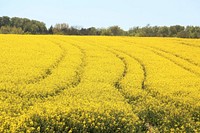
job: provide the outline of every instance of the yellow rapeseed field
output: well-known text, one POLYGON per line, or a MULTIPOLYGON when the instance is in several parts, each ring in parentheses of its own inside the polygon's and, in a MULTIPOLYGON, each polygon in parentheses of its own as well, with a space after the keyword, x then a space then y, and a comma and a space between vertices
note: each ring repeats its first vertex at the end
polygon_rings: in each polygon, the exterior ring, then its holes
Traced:
POLYGON ((83 36, 59 36, 37 35, 0 35, 0 132, 51 132, 131 132, 200 132, 200 40, 196 39, 160 38, 111 37, 83 36))

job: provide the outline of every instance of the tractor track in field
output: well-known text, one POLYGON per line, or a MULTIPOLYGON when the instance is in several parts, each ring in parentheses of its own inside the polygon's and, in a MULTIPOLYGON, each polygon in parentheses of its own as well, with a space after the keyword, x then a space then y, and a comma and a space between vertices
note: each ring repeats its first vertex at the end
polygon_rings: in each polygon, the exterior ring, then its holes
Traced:
POLYGON ((33 84, 38 83, 43 80, 47 78, 51 75, 52 75, 53 71, 54 70, 55 70, 64 59, 66 56, 66 52, 64 48, 62 48, 62 46, 58 44, 57 44, 62 51, 62 52, 61 56, 57 59, 56 60, 56 61, 47 68, 45 70, 40 76, 33 79, 31 79, 27 81, 24 82, 27 84, 33 84))
POLYGON ((58 66, 64 59, 66 55, 66 50, 59 44, 55 42, 53 42, 54 44, 58 46, 61 50, 62 52, 59 57, 59 58, 56 59, 53 64, 52 64, 47 68, 38 76, 35 77, 31 79, 18 81, 17 83, 15 82, 11 83, 17 85, 21 85, 25 83, 26 85, 39 83, 40 82, 43 80, 44 80, 50 76, 52 75, 54 69, 55 70, 58 66))
POLYGON ((116 51, 106 46, 94 45, 90 44, 88 45, 95 46, 96 46, 106 50, 107 52, 111 53, 122 62, 124 68, 123 73, 122 71, 120 78, 119 76, 117 80, 113 82, 112 86, 114 86, 121 94, 125 99, 127 99, 125 95, 126 94, 123 94, 121 90, 122 88, 121 83, 120 85, 120 80, 121 82, 124 78, 126 76, 128 67, 127 62, 124 57, 123 57, 118 54, 116 53, 118 52, 114 52, 116 51))
MULTIPOLYGON (((175 102, 174 101, 174 99, 167 97, 169 96, 163 95, 159 92, 154 90, 151 90, 147 89, 147 85, 146 87, 145 84, 144 83, 144 88, 145 86, 146 90, 150 96, 156 98, 158 100, 163 97, 166 97, 166 99, 163 99, 165 100, 161 102, 163 103, 167 103, 165 104, 169 103, 169 101, 175 102)), ((118 50, 118 51, 130 56, 131 57, 132 57, 139 62, 139 63, 143 69, 144 75, 145 75, 144 77, 146 78, 147 74, 146 76, 146 71, 145 65, 142 63, 143 62, 139 60, 133 56, 129 54, 128 54, 124 51, 118 50)), ((182 104, 180 105, 185 105, 189 107, 191 106, 188 104, 183 103, 180 101, 176 101, 177 105, 182 104)), ((177 62, 170 61, 173 63, 176 65, 178 64, 175 63, 177 62)), ((144 49, 148 49, 146 48, 144 48, 140 46, 136 46, 139 47, 140 47, 144 49)), ((143 83, 147 82, 146 81, 146 79, 145 80, 144 78, 143 83)), ((185 69, 181 67, 183 66, 180 66, 178 65, 180 67, 183 69, 185 69)), ((188 71, 193 74, 195 73, 190 72, 190 70, 188 71)), ((131 46, 134 46, 130 44, 128 44, 131 46)), ((160 56, 163 58, 166 58, 164 57, 160 56)), ((170 60, 167 58, 166 56, 167 60, 170 60)), ((133 43, 135 42, 130 42, 133 43)), ((196 73, 195 75, 197 76, 196 73)))
MULTIPOLYGON (((141 67, 140 69, 142 69, 143 73, 143 79, 141 83, 141 89, 144 91, 149 91, 147 90, 146 89, 146 84, 145 86, 146 78, 147 74, 145 65, 137 58, 130 55, 122 51, 116 49, 110 48, 106 46, 101 46, 97 45, 95 46, 100 47, 111 53, 123 63, 124 67, 124 69, 121 74, 115 82, 113 82, 112 86, 114 86, 124 98, 126 103, 129 104, 132 109, 132 111, 135 115, 134 108, 134 104, 133 104, 135 100, 134 96, 130 96, 124 93, 122 89, 124 89, 120 82, 125 78, 128 72, 128 66, 126 58, 124 55, 125 55, 134 61, 138 62, 141 67)), ((147 129, 151 126, 149 122, 148 121, 149 126, 146 126, 147 122, 145 122, 144 125, 147 129)), ((141 121, 143 121, 142 118, 141 118, 138 116, 141 121)))
POLYGON ((154 50, 144 47, 139 46, 139 47, 147 50, 152 52, 157 55, 163 58, 168 60, 179 67, 187 71, 192 74, 196 75, 196 76, 200 77, 200 73, 196 73, 198 72, 192 70, 189 68, 179 63, 178 63, 175 61, 171 59, 160 53, 155 50, 154 50))
MULTIPOLYGON (((176 101, 176 100, 165 95, 162 95, 160 92, 153 90, 148 89, 148 88, 145 84, 147 76, 146 68, 144 64, 140 60, 133 56, 125 52, 120 50, 114 49, 114 50, 124 54, 130 57, 134 60, 135 60, 139 63, 142 68, 144 76, 144 78, 142 82, 142 90, 147 92, 147 95, 151 97, 157 101, 163 104, 168 105, 170 103, 174 103, 174 101, 177 108, 186 109, 181 107, 184 106, 182 107, 187 107, 186 110, 189 111, 190 111, 191 105, 188 104, 180 101, 176 101)), ((134 100, 135 99, 131 96, 127 96, 124 94, 123 96, 128 100, 128 104, 132 105, 132 103, 134 100)), ((145 124, 150 123, 148 124, 152 124, 151 122, 149 123, 150 122, 145 122, 145 124)), ((138 116, 141 121, 142 119, 138 116)), ((121 89, 123 89, 122 87, 121 89)), ((123 92, 122 93, 123 95, 123 92)))
POLYGON ((156 50, 166 53, 170 55, 172 55, 185 61, 189 63, 198 67, 200 67, 200 65, 196 63, 195 63, 189 59, 183 57, 177 54, 175 54, 171 52, 158 48, 151 46, 146 46, 156 50))
MULTIPOLYGON (((160 101, 160 99, 158 98, 163 97, 162 93, 161 95, 160 92, 152 90, 150 90, 148 89, 146 84, 145 84, 147 80, 147 71, 145 66, 143 62, 139 59, 135 57, 130 54, 129 54, 124 51, 112 48, 114 49, 111 50, 118 51, 120 53, 122 53, 130 57, 134 60, 138 62, 140 65, 142 69, 143 73, 143 78, 141 87, 142 85, 142 90, 147 91, 149 95, 150 96, 160 101)), ((167 105, 168 101, 162 101, 162 103, 166 103, 167 105)), ((169 99, 169 101, 174 101, 173 99, 169 99)), ((184 103, 178 102, 176 102, 182 104, 184 103)), ((110 48, 108 47, 107 47, 105 48, 110 48)), ((122 77, 121 80, 123 79, 122 77)), ((118 82, 120 82, 119 80, 118 82)))
MULTIPOLYGON (((71 45, 77 48, 77 50, 78 48, 81 54, 82 55, 80 59, 81 59, 81 63, 80 64, 77 68, 75 72, 76 74, 76 76, 74 76, 74 81, 72 82, 72 86, 67 88, 72 88, 70 87, 74 88, 79 85, 82 79, 82 74, 84 73, 84 69, 86 65, 86 51, 78 45, 75 43, 68 43, 71 45)), ((67 43, 67 42, 63 40, 59 40, 65 43, 67 43)))
MULTIPOLYGON (((143 72, 143 79, 141 84, 141 88, 142 90, 147 92, 146 96, 143 97, 145 97, 149 96, 156 100, 157 101, 163 104, 168 105, 170 103, 174 103, 175 101, 175 106, 176 104, 177 108, 182 108, 182 104, 183 105, 184 105, 183 107, 189 107, 185 110, 190 110, 190 105, 186 103, 182 103, 181 101, 176 101, 176 100, 165 95, 163 95, 159 92, 154 90, 148 89, 148 86, 146 85, 147 77, 147 72, 146 67, 143 62, 139 59, 135 57, 130 54, 129 54, 124 51, 119 50, 112 48, 107 47, 109 46, 101 46, 97 45, 97 46, 102 47, 114 54, 117 58, 119 58, 124 65, 124 70, 121 75, 118 79, 114 84, 114 86, 121 94, 125 99, 128 104, 131 105, 132 108, 134 108, 134 103, 135 99, 134 96, 129 96, 125 94, 122 90, 123 89, 121 83, 120 83, 126 76, 128 67, 126 59, 126 57, 122 55, 120 55, 120 53, 124 53, 123 54, 128 56, 139 63, 143 72), (109 50, 110 49, 112 50, 109 50)), ((151 125, 149 126, 154 125, 150 122, 145 121, 144 123, 145 127, 147 123, 149 124, 151 125)), ((143 121, 142 118, 141 118, 138 116, 141 121, 143 121)), ((134 113, 134 110, 133 111, 134 113)), ((147 127, 148 129, 148 126, 147 127)))
POLYGON ((126 76, 128 68, 127 63, 124 57, 122 57, 119 55, 113 52, 113 55, 114 53, 116 57, 120 60, 121 60, 122 64, 123 62, 124 68, 124 69, 121 75, 115 83, 114 81, 114 87, 117 88, 121 93, 122 85, 120 84, 120 80, 121 82, 125 76, 126 76))
POLYGON ((141 89, 147 92, 148 92, 149 96, 150 96, 158 100, 160 99, 155 95, 160 95, 160 93, 156 91, 154 92, 149 90, 146 84, 147 78, 147 71, 145 66, 143 62, 139 59, 129 54, 124 51, 118 50, 116 49, 114 50, 124 54, 128 56, 134 60, 138 62, 142 69, 143 73, 143 79, 141 85, 141 89))
MULTIPOLYGON (((200 77, 200 73, 197 72, 192 70, 189 68, 179 63, 178 63, 172 59, 169 58, 158 52, 154 49, 155 50, 151 50, 154 48, 150 49, 152 47, 144 46, 146 47, 142 46, 138 46, 137 44, 137 47, 144 49, 145 49, 152 52, 157 55, 168 60, 179 67, 189 72, 190 73, 191 73, 199 77, 200 77)), ((188 60, 184 58, 185 59, 179 58, 181 59, 189 63, 191 62, 188 62, 188 60)), ((133 43, 135 42, 131 42, 127 41, 125 42, 133 43)), ((130 44, 129 44, 127 45, 134 46, 130 44)), ((176 57, 178 56, 172 55, 176 57)), ((193 65, 195 64, 193 63, 192 63, 193 65)), ((165 51, 160 51, 163 52, 165 51)))
MULTIPOLYGON (((187 62, 199 67, 200 67, 200 65, 194 62, 189 59, 182 56, 174 53, 172 52, 166 51, 168 50, 163 50, 163 49, 151 46, 146 46, 151 48, 154 49, 161 51, 165 53, 167 53, 181 59, 187 61, 187 62)), ((182 44, 186 44, 184 45, 195 47, 199 47, 200 49, 200 45, 191 45, 188 43, 186 43, 177 41, 174 43, 182 44)), ((130 43, 127 45, 134 46, 131 44, 137 44, 135 45, 139 44, 131 41, 123 40, 123 42, 125 42, 130 43)))
MULTIPOLYGON (((122 76, 115 82, 114 83, 115 88, 119 89, 118 90, 122 89, 121 86, 120 81, 123 80, 124 77, 126 76, 128 67, 127 65, 127 61, 126 61, 125 57, 121 56, 115 52, 117 52, 122 53, 131 58, 135 61, 138 62, 142 69, 143 73, 143 79, 141 85, 141 89, 145 89, 146 87, 145 83, 146 81, 147 73, 146 68, 143 62, 137 58, 133 56, 126 53, 127 52, 122 51, 112 48, 111 48, 107 46, 97 45, 95 46, 102 47, 104 49, 105 49, 115 55, 124 65, 124 70, 122 74, 121 74, 122 76)), ((90 45, 92 45, 91 43, 90 45)), ((95 42, 94 43, 95 45, 95 42)))
MULTIPOLYGON (((143 47, 145 46, 137 46, 140 48, 145 49, 152 52, 157 55, 163 58, 168 60, 179 67, 189 72, 190 73, 194 74, 195 76, 200 77, 200 73, 197 72, 192 70, 189 68, 179 63, 178 63, 172 59, 169 58, 160 53, 155 50, 149 49, 152 47, 147 48, 147 46, 143 47)), ((180 57, 180 60, 181 59, 189 63, 198 67, 198 65, 192 62, 187 60, 187 59, 184 58, 184 59, 180 57)), ((129 44, 132 48, 133 45, 131 45, 132 43, 136 44, 134 42, 127 41, 125 41, 129 43, 128 46, 129 44)), ((175 56, 178 58, 179 58, 178 56, 174 55, 175 56)), ((165 53, 164 51, 160 51, 160 52, 164 52, 165 53)))
POLYGON ((33 94, 35 95, 29 94, 27 96, 26 92, 25 94, 21 94, 20 92, 15 91, 11 91, 3 89, 0 89, 0 92, 4 92, 10 94, 15 95, 22 98, 29 98, 31 99, 33 95, 35 97, 33 98, 40 99, 47 99, 51 97, 54 97, 62 93, 65 89, 74 88, 78 86, 80 84, 81 80, 81 76, 84 70, 85 65, 86 65, 85 61, 86 59, 86 55, 84 50, 77 45, 75 44, 70 44, 72 45, 80 50, 82 56, 81 57, 81 62, 79 66, 78 65, 75 71, 75 75, 73 77, 73 81, 71 83, 67 84, 64 86, 58 86, 56 87, 54 92, 49 93, 45 94, 33 94))
MULTIPOLYGON (((149 96, 156 98, 158 101, 159 99, 159 97, 164 97, 162 96, 167 97, 161 94, 160 93, 160 92, 153 90, 151 90, 147 89, 147 85, 146 87, 145 83, 147 79, 146 80, 147 76, 147 71, 145 66, 143 62, 139 59, 129 54, 124 51, 115 49, 111 49, 119 52, 120 52, 132 58, 138 62, 142 68, 143 72, 143 76, 144 78, 142 82, 142 87, 141 87, 142 89, 147 91, 149 93, 147 94, 151 94, 149 96), (160 96, 157 96, 158 95, 160 96)), ((169 99, 169 101, 174 101, 173 99, 169 99)), ((176 103, 184 104, 185 103, 179 102, 176 103)), ((105 46, 105 47, 109 49, 109 47, 105 46)), ((163 102, 166 103, 168 103, 168 101, 163 102)), ((175 63, 177 62, 172 62, 175 63)), ((181 67, 183 66, 178 66, 181 67)))
POLYGON ((57 87, 54 92, 46 94, 47 95, 41 94, 34 95, 33 99, 32 99, 32 95, 29 95, 28 97, 25 95, 21 95, 20 98, 27 98, 33 101, 31 103, 31 105, 30 105, 25 103, 23 104, 27 106, 22 108, 27 110, 26 111, 25 113, 24 111, 24 114, 28 113, 31 110, 33 110, 29 107, 34 107, 36 102, 39 100, 41 104, 42 103, 43 103, 53 98, 58 96, 63 93, 63 91, 67 89, 71 89, 76 87, 80 84, 82 79, 82 75, 84 71, 84 67, 86 66, 86 54, 84 49, 83 49, 79 46, 75 44, 70 44, 73 45, 75 47, 77 47, 80 51, 82 55, 81 58, 81 62, 79 66, 77 66, 77 69, 75 71, 76 74, 75 74, 73 78, 74 78, 73 82, 70 83, 65 85, 66 86, 57 86, 57 87), (60 89, 56 90, 58 88, 60 89))
MULTIPOLYGON (((20 108, 24 108, 22 109, 27 111, 23 112, 24 114, 28 113, 28 112, 33 109, 30 107, 34 107, 36 102, 39 100, 39 101, 43 103, 51 99, 60 95, 64 90, 77 87, 81 82, 82 78, 82 75, 84 71, 84 67, 86 66, 86 56, 85 52, 82 48, 75 44, 72 44, 73 46, 78 48, 80 51, 82 55, 81 58, 81 62, 79 66, 78 65, 75 73, 76 73, 73 78, 74 78, 73 82, 70 83, 65 85, 66 86, 57 86, 57 87, 54 92, 46 94, 42 94, 30 95, 27 96, 25 93, 25 95, 21 95, 23 94, 17 92, 17 93, 10 92, 6 90, 4 91, 5 90, 1 91, 0 89, 0 92, 11 94, 12 94, 22 99, 29 99, 30 103, 23 103, 23 106, 20 108), (56 90, 58 88, 60 89, 56 90)), ((19 116, 20 117, 16 117, 16 119, 21 117, 19 116)))
POLYGON ((147 74, 145 65, 137 58, 130 55, 122 51, 116 49, 110 48, 106 46, 101 46, 97 45, 95 46, 101 47, 105 49, 109 52, 115 55, 124 65, 124 69, 121 75, 118 79, 118 80, 114 82, 114 87, 118 89, 126 99, 128 99, 126 95, 121 92, 121 89, 123 89, 121 83, 120 83, 126 76, 128 68, 127 62, 125 58, 126 57, 121 56, 123 55, 117 54, 117 52, 120 53, 124 54, 124 55, 128 56, 135 61, 138 62, 142 69, 143 73, 143 77, 141 85, 141 89, 143 89, 143 91, 146 87, 145 83, 146 81, 147 74))
POLYGON ((200 45, 196 45, 192 44, 179 41, 174 41, 177 43, 181 45, 183 45, 191 47, 200 48, 200 45))
POLYGON ((146 68, 143 62, 137 58, 131 55, 126 53, 126 52, 120 50, 114 49, 114 50, 124 54, 128 56, 137 62, 139 62, 137 63, 141 66, 143 73, 143 79, 141 85, 141 89, 145 89, 146 88, 145 81, 146 83, 147 73, 146 68))
MULTIPOLYGON (((117 80, 118 81, 114 81, 112 85, 117 89, 118 89, 120 93, 121 93, 122 85, 121 87, 120 81, 126 76, 128 67, 127 64, 127 63, 124 57, 123 57, 118 54, 112 49, 108 48, 110 47, 96 45, 88 44, 89 45, 93 47, 94 46, 96 46, 106 50, 107 52, 111 53, 123 63, 124 67, 124 69, 121 75, 117 80)), ((124 96, 123 93, 122 95, 124 96)), ((93 42, 92 40, 91 42, 93 42)))
MULTIPOLYGON (((67 84, 64 86, 58 86, 56 87, 60 89, 56 90, 55 91, 55 92, 45 95, 44 98, 47 99, 51 97, 54 97, 59 95, 60 94, 65 90, 70 88, 74 88, 77 87, 80 83, 82 79, 82 75, 84 71, 84 67, 86 66, 85 60, 86 62, 86 54, 84 50, 85 49, 83 49, 79 46, 75 44, 70 44, 72 45, 80 50, 82 56, 81 57, 81 62, 79 66, 78 65, 75 71, 75 75, 73 77, 73 81, 71 83, 67 84)), ((42 96, 42 95, 38 95, 39 98, 44 96, 42 96)))
MULTIPOLYGON (((143 91, 150 92, 150 95, 148 94, 146 94, 150 96, 154 98, 156 98, 154 99, 160 101, 159 98, 158 98, 152 94, 151 93, 147 88, 145 84, 147 75, 146 68, 142 61, 135 57, 131 55, 126 53, 126 52, 118 50, 113 48, 112 51, 107 49, 112 49, 108 47, 106 47, 106 50, 109 51, 115 55, 124 65, 124 70, 121 75, 118 79, 114 84, 114 87, 119 91, 126 101, 131 107, 132 109, 132 111, 135 115, 136 111, 135 113, 134 108, 135 104, 134 106, 135 97, 134 96, 130 96, 126 94, 121 90, 124 89, 121 84, 120 82, 126 77, 128 68, 127 62, 124 56, 123 56, 119 54, 123 54, 129 57, 133 60, 137 62, 140 65, 143 72, 143 79, 141 84, 141 88, 143 91)), ((151 122, 144 121, 143 126, 148 130, 150 130, 150 126, 151 128, 153 127, 151 122)), ((143 119, 138 115, 137 115, 140 121, 143 121, 143 119)))
MULTIPOLYGON (((120 73, 121 77, 120 75, 117 80, 112 83, 111 85, 114 86, 114 89, 115 87, 126 100, 130 101, 130 99, 122 92, 122 88, 123 89, 121 84, 120 82, 126 77, 128 68, 127 62, 125 58, 126 57, 121 56, 123 55, 117 54, 120 52, 116 50, 114 50, 106 46, 102 46, 98 45, 89 44, 87 45, 99 47, 106 50, 108 52, 112 54, 122 62, 123 66, 123 70, 121 74, 120 73)), ((144 83, 144 81, 143 80, 141 87, 142 85, 143 90, 145 88, 144 83)), ((147 73, 143 74, 146 75, 146 74, 147 73)), ((144 68, 145 70, 145 67, 144 68)))
POLYGON ((117 51, 109 48, 110 47, 96 45, 88 44, 88 45, 92 46, 96 46, 106 50, 107 52, 111 53, 122 62, 124 68, 123 72, 122 72, 120 77, 115 81, 114 81, 112 85, 122 94, 122 96, 126 97, 124 95, 124 93, 123 95, 121 91, 122 87, 120 83, 120 80, 121 82, 124 78, 126 76, 128 67, 126 59, 122 56, 118 54, 116 54, 118 53, 114 51, 117 51))

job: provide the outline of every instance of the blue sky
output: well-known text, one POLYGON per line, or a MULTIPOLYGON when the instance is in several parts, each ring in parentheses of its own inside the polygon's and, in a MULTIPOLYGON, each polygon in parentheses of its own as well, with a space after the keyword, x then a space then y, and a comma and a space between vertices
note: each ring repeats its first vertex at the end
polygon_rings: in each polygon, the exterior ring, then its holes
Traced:
POLYGON ((114 25, 118 25, 124 29, 128 30, 127 29, 134 26, 144 26, 148 24, 153 25, 151 26, 158 25, 160 26, 165 25, 174 25, 178 24, 183 25, 196 25, 200 26, 200 0, 2 0, 0 4, 0 16, 7 16, 12 17, 16 16, 39 20, 45 22, 48 27, 57 23, 67 23, 71 26, 76 26, 89 27, 93 26, 98 27, 106 27, 114 25))

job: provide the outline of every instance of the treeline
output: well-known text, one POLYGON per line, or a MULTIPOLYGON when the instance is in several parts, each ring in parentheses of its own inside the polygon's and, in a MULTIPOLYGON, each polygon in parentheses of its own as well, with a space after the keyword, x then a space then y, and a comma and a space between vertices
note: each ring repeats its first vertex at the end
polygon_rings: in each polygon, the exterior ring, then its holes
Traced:
POLYGON ((16 17, 10 18, 7 16, 2 16, 4 17, 0 17, 0 33, 5 34, 49 34, 70 35, 89 35, 110 36, 128 36, 149 37, 170 37, 191 38, 200 38, 200 27, 198 26, 183 26, 179 25, 169 26, 152 26, 148 25, 144 27, 135 27, 131 28, 127 31, 124 30, 118 26, 113 26, 106 28, 97 28, 93 27, 87 28, 83 28, 75 26, 69 26, 69 25, 65 23, 57 24, 55 26, 51 26, 48 30, 47 28, 45 24, 45 23, 36 20, 32 20, 25 18, 20 18, 16 17))
POLYGON ((152 26, 148 25, 144 27, 135 27, 131 28, 127 31, 125 31, 118 26, 113 26, 106 28, 96 28, 94 27, 86 28, 70 27, 68 24, 64 23, 62 24, 56 24, 53 28, 53 26, 50 27, 49 32, 50 34, 54 34, 73 35, 97 35, 116 36, 128 36, 147 37, 171 37, 190 38, 200 38, 200 27, 198 26, 186 26, 186 27, 178 25, 172 26, 166 27, 168 26, 152 26))
POLYGON ((129 29, 128 34, 128 35, 132 36, 147 37, 172 37, 189 38, 200 38, 200 27, 198 26, 182 26, 178 25, 172 26, 166 27, 168 26, 152 26, 148 25, 144 27, 136 27, 129 29))
POLYGON ((108 28, 97 28, 93 27, 87 28, 83 28, 71 26, 71 27, 67 24, 65 23, 61 23, 63 24, 57 24, 53 27, 52 25, 49 29, 49 33, 52 34, 56 34, 73 35, 99 35, 116 36, 123 36, 128 35, 127 32, 122 29, 118 26, 112 26, 108 28))
POLYGON ((46 27, 45 23, 35 20, 31 20, 26 18, 13 17, 11 18, 7 16, 2 16, 4 17, 0 17, 0 33, 3 34, 47 34, 48 32, 47 28, 46 27))

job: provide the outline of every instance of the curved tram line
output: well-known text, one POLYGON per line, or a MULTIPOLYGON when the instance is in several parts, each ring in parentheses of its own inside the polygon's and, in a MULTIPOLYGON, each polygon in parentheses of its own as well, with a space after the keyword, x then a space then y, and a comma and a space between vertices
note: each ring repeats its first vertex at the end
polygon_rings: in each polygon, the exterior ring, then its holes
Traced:
POLYGON ((189 72, 199 77, 200 77, 200 73, 193 70, 192 70, 186 66, 183 65, 177 62, 170 58, 155 50, 140 46, 140 48, 142 48, 150 51, 163 58, 168 60, 176 65, 189 72))

